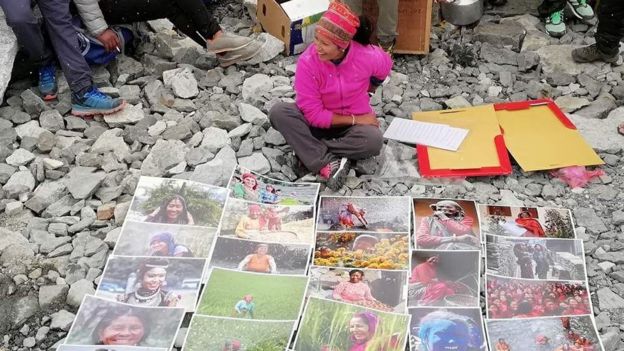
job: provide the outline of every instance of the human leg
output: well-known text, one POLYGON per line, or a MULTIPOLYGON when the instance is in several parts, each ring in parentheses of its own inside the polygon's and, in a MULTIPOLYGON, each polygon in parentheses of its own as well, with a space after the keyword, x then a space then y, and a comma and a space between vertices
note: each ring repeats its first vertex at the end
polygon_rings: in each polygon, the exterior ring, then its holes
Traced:
POLYGON ((396 39, 397 33, 398 12, 399 0, 378 0, 377 2, 379 10, 377 25, 377 35, 380 45, 385 48, 391 49, 396 39))
POLYGON ((357 125, 347 128, 341 137, 329 139, 323 139, 323 143, 327 146, 327 148, 330 153, 339 157, 345 157, 352 160, 356 160, 365 159, 379 154, 383 145, 383 135, 381 131, 378 127, 366 125, 357 125))
POLYGON ((619 59, 619 44, 621 39, 624 38, 624 2, 616 0, 602 0, 598 9, 598 30, 595 36, 596 44, 573 50, 572 55, 573 59, 578 62, 584 62, 603 61, 612 63, 616 63, 619 59))
POLYGON ((363 13, 363 7, 362 0, 342 0, 343 3, 347 4, 354 13, 359 16, 360 15, 363 13))
POLYGON ((540 16, 545 19, 545 26, 546 32, 550 35, 554 37, 559 37, 563 36, 566 32, 566 27, 564 19, 564 10, 566 6, 566 0, 544 0, 538 8, 538 12, 540 16))

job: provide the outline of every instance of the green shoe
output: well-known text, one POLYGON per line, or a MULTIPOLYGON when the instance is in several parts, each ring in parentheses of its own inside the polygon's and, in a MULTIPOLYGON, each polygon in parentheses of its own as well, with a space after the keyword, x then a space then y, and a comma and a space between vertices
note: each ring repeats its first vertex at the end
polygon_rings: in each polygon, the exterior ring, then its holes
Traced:
POLYGON ((587 5, 587 0, 567 0, 567 4, 571 12, 579 19, 584 20, 588 20, 594 18, 595 14, 591 6, 587 5))
POLYGON ((564 19, 564 14, 562 9, 561 11, 557 11, 552 13, 546 19, 545 27, 546 31, 549 35, 553 37, 558 38, 562 37, 566 32, 566 27, 564 19))

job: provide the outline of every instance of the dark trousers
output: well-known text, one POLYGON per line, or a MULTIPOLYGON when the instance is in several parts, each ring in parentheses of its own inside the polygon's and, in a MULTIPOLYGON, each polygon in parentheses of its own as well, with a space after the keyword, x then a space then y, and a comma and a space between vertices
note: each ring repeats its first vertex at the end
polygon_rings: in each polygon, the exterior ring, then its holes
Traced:
POLYGON ((177 28, 202 46, 206 45, 205 37, 210 39, 221 29, 217 21, 211 16, 202 0, 101 0, 99 4, 106 21, 110 24, 124 24, 164 18, 168 18, 177 28))
POLYGON ((560 11, 564 9, 566 5, 566 0, 544 0, 540 6, 538 6, 538 12, 541 17, 547 17, 554 12, 560 11))
MULTIPOLYGON (((91 73, 90 68, 81 54, 76 31, 72 25, 69 7, 69 0, 39 0, 38 5, 42 13, 51 45, 59 61, 64 74, 72 92, 82 94, 92 86, 91 73)), ((0 0, 0 5, 5 13, 7 22, 15 33, 19 43, 32 60, 40 64, 46 64, 51 62, 53 57, 50 47, 42 34, 41 28, 33 14, 30 0, 0 0)))
POLYGON ((598 9, 597 14, 599 23, 597 32, 595 36, 597 44, 599 50, 607 54, 612 55, 619 53, 619 43, 624 37, 624 0, 601 0, 598 9))
POLYGON ((297 156, 306 167, 313 172, 318 172, 326 165, 337 158, 345 157, 354 160, 363 159, 378 155, 383 145, 383 138, 380 128, 373 126, 357 125, 348 127, 324 129, 310 127, 303 114, 294 103, 278 103, 270 109, 269 116, 272 126, 282 134, 297 156))

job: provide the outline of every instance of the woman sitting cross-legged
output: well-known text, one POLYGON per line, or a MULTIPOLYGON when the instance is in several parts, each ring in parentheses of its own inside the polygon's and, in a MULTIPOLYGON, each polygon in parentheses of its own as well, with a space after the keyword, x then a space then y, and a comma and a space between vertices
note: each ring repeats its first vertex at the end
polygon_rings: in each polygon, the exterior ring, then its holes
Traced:
POLYGON ((393 63, 391 57, 380 48, 369 44, 373 26, 365 17, 358 18, 345 4, 333 1, 317 25, 314 42, 299 58, 295 75, 296 103, 277 103, 270 111, 269 118, 274 128, 280 131, 299 159, 307 169, 320 175, 331 190, 341 189, 349 169, 348 161, 368 158, 379 154, 384 141, 377 118, 370 104, 369 87, 379 85, 390 73, 393 63))

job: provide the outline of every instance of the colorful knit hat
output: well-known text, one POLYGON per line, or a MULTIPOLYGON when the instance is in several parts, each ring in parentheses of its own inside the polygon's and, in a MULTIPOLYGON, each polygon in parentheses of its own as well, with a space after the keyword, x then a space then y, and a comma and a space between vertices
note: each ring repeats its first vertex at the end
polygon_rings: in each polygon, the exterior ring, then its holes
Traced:
POLYGON ((316 34, 329 40, 340 48, 343 49, 347 48, 350 42, 355 35, 360 24, 358 16, 353 13, 347 5, 337 1, 333 1, 330 5, 328 10, 324 14, 317 24, 316 29, 316 34))

